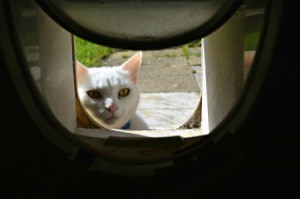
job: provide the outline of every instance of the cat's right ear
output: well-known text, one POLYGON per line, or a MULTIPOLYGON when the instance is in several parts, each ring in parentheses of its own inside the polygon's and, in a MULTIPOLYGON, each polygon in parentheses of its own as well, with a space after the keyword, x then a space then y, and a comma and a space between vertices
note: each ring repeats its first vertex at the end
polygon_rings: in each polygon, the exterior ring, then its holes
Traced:
POLYGON ((76 61, 76 73, 77 81, 80 82, 81 82, 86 73, 87 73, 88 69, 82 64, 78 61, 76 61))

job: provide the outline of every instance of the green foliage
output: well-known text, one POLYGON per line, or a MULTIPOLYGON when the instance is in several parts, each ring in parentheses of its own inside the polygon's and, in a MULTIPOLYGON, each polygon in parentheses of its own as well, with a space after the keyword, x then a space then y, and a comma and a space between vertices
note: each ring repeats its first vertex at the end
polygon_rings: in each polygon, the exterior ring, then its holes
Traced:
MULTIPOLYGON (((197 41, 199 42, 198 44, 194 46, 190 44, 188 44, 181 46, 181 52, 182 56, 184 56, 185 57, 188 64, 191 65, 190 62, 190 58, 193 57, 201 57, 201 52, 197 50, 198 51, 193 50, 193 48, 197 46, 198 47, 200 45, 201 47, 201 40, 197 41)), ((196 48, 198 49, 200 48, 198 48, 196 48)))
POLYGON ((256 50, 260 35, 260 32, 258 31, 254 32, 250 32, 245 35, 244 48, 247 51, 252 50, 256 50))
POLYGON ((260 37, 261 31, 263 24, 263 20, 262 16, 261 16, 257 15, 259 16, 246 17, 245 36, 244 45, 244 49, 247 51, 252 50, 256 50, 260 37))
POLYGON ((112 54, 115 50, 116 49, 114 49, 96 44, 89 42, 78 37, 75 37, 76 51, 76 59, 86 66, 102 66, 102 60, 112 54))
POLYGON ((185 45, 181 47, 181 49, 182 55, 186 57, 186 59, 189 59, 191 55, 191 52, 188 45, 185 45))
POLYGON ((201 45, 201 39, 194 41, 186 45, 188 45, 188 47, 200 47, 201 45))

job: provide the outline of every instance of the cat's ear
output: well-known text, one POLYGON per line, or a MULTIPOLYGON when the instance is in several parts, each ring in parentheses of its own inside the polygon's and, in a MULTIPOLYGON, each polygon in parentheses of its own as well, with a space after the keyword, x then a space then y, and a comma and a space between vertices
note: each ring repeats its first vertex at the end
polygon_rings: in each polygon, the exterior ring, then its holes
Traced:
POLYGON ((78 61, 76 61, 76 73, 77 81, 80 82, 81 82, 81 81, 87 72, 88 70, 85 66, 78 61))
POLYGON ((130 72, 132 81, 135 83, 137 82, 137 77, 142 60, 142 53, 141 51, 135 54, 120 66, 125 70, 126 70, 130 72))

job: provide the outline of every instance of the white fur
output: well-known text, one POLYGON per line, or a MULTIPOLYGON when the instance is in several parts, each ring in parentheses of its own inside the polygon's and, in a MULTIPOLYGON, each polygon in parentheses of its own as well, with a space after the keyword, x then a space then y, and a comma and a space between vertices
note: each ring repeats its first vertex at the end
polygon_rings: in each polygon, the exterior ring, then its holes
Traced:
POLYGON ((117 67, 86 68, 79 68, 80 63, 77 63, 78 95, 80 100, 86 108, 92 111, 94 115, 101 121, 101 125, 107 128, 112 128, 119 129, 130 120, 130 129, 148 129, 148 124, 135 112, 139 102, 139 90, 133 77, 134 71, 137 75, 140 66, 141 60, 137 61, 137 59, 141 59, 142 54, 140 52, 131 57, 129 60, 122 65, 117 67), (88 96, 86 92, 90 90, 95 90, 101 92, 102 99, 94 99, 88 96), (129 88, 130 92, 128 96, 124 97, 118 97, 118 91, 123 88, 129 88), (112 105, 117 107, 116 113, 112 113, 105 108, 112 105), (124 64, 128 64, 131 70, 128 70, 128 67, 124 67, 124 64), (82 73, 78 72, 80 70, 85 72, 82 73), (133 63, 137 66, 132 66, 133 63))

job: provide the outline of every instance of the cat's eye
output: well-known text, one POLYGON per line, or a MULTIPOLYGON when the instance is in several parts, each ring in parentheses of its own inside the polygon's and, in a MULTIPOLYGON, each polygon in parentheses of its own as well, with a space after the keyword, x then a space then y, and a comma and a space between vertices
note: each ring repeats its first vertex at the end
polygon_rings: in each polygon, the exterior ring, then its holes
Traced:
POLYGON ((99 91, 93 90, 89 90, 88 92, 87 90, 87 95, 92 98, 94 99, 98 99, 102 98, 102 97, 99 91))
POLYGON ((128 88, 125 88, 121 89, 118 93, 118 97, 125 97, 129 95, 130 91, 130 89, 128 88))

